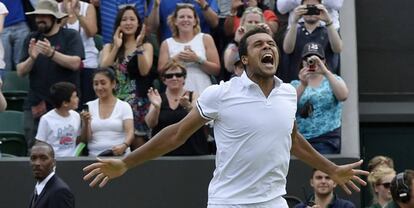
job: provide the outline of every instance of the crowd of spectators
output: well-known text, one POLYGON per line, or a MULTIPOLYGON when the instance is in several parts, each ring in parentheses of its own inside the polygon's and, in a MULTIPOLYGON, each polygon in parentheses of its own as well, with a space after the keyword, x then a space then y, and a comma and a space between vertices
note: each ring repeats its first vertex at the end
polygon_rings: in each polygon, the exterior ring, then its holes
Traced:
MULTIPOLYGON (((13 15, 6 15, 3 36, 4 52, 5 72, 16 70, 19 76, 29 76, 30 88, 24 108, 24 129, 29 151, 35 141, 41 118, 57 108, 52 102, 51 87, 58 82, 69 82, 75 86, 79 102, 75 109, 79 111, 88 106, 89 111, 81 111, 82 131, 72 141, 85 142, 90 155, 98 155, 108 150, 113 155, 121 155, 138 147, 150 139, 159 129, 184 116, 187 109, 208 86, 244 73, 244 66, 238 54, 238 44, 243 34, 255 27, 262 27, 275 37, 285 37, 280 45, 281 63, 276 75, 286 82, 291 82, 298 90, 298 109, 297 118, 300 132, 322 153, 338 154, 341 148, 341 104, 347 97, 346 83, 339 76, 339 54, 343 48, 339 32, 338 11, 342 5, 342 0, 321 1, 317 0, 280 0, 276 1, 254 0, 233 0, 229 1, 211 0, 173 0, 146 0, 104 1, 58 0, 16 1, 4 0, 5 8, 13 8, 13 15), (319 53, 303 55, 303 50, 309 43, 319 53), (112 121, 113 116, 117 116, 116 129, 107 129, 105 122, 112 121), (312 56, 316 64, 309 64, 307 59, 312 56), (286 19, 289 12, 288 26, 280 19, 286 19), (108 138, 106 130, 117 137, 108 138), (324 127, 314 131, 312 126, 324 127), (175 119, 165 120, 170 115, 175 119)), ((204 150, 208 138, 213 138, 208 128, 201 128, 198 138, 206 141, 198 142, 200 150, 190 154, 210 154, 204 150)), ((55 149, 58 157, 60 151, 55 149)))
MULTIPOLYGON (((348 90, 344 80, 340 76, 340 55, 343 45, 340 35, 339 11, 344 0, 276 0, 272 6, 265 0, 104 0, 30 0, 0 0, 0 29, 1 33, 0 52, 0 111, 6 110, 7 104, 2 92, 4 74, 14 71, 20 76, 28 76, 30 87, 23 109, 25 134, 28 150, 37 142, 41 141, 50 144, 57 157, 75 156, 78 143, 87 143, 87 148, 82 155, 120 156, 128 153, 148 141, 163 128, 177 122, 188 114, 199 96, 208 86, 244 73, 244 66, 239 56, 239 41, 245 33, 255 27, 262 27, 275 37, 282 37, 279 47, 281 56, 277 75, 285 82, 290 82, 297 90, 298 102, 297 121, 299 130, 321 154, 339 154, 341 149, 341 133, 342 103, 348 97, 348 90), (287 18, 287 22, 280 21, 287 18)), ((373 159, 369 165, 371 173, 368 178, 373 198, 372 207, 384 207, 394 201, 400 205, 411 203, 413 197, 409 198, 394 197, 393 188, 408 180, 403 188, 412 186, 413 171, 396 175, 391 159, 381 156, 373 159)), ((186 143, 166 155, 203 155, 212 153, 208 143, 208 128, 200 128, 186 143)))

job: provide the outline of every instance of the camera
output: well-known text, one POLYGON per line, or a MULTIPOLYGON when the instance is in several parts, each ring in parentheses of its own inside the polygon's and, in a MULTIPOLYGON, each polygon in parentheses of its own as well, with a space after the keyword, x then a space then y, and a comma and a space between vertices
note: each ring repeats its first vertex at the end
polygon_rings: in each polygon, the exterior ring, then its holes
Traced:
POLYGON ((308 65, 310 66, 314 66, 316 64, 316 60, 313 58, 310 57, 306 60, 308 65))
POLYGON ((307 5, 306 10, 307 8, 307 12, 303 15, 318 15, 320 14, 320 10, 315 6, 317 5, 307 5))
POLYGON ((245 32, 247 32, 256 28, 257 27, 259 26, 252 24, 248 24, 244 26, 245 28, 245 32))

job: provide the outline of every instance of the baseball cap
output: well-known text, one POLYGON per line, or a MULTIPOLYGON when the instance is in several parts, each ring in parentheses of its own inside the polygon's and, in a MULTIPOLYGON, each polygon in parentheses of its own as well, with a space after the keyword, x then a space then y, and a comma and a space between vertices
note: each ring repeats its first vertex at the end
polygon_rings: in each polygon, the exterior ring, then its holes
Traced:
POLYGON ((302 58, 309 57, 307 56, 313 55, 317 55, 319 58, 324 59, 325 57, 324 48, 319 44, 314 42, 310 42, 305 45, 302 51, 302 58))

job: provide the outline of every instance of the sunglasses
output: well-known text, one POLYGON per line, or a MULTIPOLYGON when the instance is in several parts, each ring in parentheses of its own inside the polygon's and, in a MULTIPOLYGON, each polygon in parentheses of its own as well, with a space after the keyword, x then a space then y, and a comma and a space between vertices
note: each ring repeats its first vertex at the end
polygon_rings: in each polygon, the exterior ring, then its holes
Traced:
POLYGON ((263 14, 262 10, 260 8, 256 7, 249 7, 243 12, 246 14, 250 13, 263 14))
POLYGON ((187 7, 185 8, 189 7, 194 8, 194 5, 190 3, 177 3, 176 6, 181 8, 182 7, 187 7))
POLYGON ((123 8, 130 7, 134 7, 135 9, 135 3, 124 3, 126 4, 122 4, 118 6, 118 10, 125 9, 123 8))
POLYGON ((163 77, 167 79, 170 79, 174 77, 174 75, 177 79, 178 78, 184 77, 184 73, 167 73, 169 74, 164 74, 164 76, 163 77))
POLYGON ((390 189, 391 183, 389 182, 385 182, 387 183, 381 183, 376 185, 382 185, 384 188, 389 189, 390 189))

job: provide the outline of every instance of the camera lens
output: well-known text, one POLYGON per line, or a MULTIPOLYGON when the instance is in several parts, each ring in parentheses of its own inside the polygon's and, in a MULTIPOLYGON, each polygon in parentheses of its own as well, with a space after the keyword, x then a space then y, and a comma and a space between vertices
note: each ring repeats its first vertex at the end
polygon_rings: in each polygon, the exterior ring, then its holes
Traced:
POLYGON ((315 64, 315 60, 310 58, 307 60, 307 64, 310 65, 314 65, 315 64))

